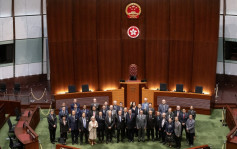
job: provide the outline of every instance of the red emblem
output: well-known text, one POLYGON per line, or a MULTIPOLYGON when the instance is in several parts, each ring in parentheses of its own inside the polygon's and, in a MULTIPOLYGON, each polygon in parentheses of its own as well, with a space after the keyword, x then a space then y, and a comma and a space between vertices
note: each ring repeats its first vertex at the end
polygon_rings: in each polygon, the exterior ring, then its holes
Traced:
POLYGON ((128 18, 139 18, 139 16, 141 13, 141 7, 136 3, 131 3, 127 5, 125 10, 125 14, 126 13, 128 18))
POLYGON ((139 36, 140 32, 138 28, 139 27, 133 26, 132 26, 128 28, 127 33, 130 38, 137 38, 139 36))

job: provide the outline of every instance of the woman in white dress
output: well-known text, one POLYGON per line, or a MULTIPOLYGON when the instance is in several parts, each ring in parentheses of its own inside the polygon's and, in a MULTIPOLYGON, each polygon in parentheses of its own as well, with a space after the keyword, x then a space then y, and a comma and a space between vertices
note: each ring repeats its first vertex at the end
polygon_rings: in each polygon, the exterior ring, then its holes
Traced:
POLYGON ((92 115, 91 120, 89 123, 89 140, 92 146, 95 144, 95 141, 97 137, 97 133, 96 130, 98 126, 97 120, 96 122, 94 115, 93 117, 92 115))

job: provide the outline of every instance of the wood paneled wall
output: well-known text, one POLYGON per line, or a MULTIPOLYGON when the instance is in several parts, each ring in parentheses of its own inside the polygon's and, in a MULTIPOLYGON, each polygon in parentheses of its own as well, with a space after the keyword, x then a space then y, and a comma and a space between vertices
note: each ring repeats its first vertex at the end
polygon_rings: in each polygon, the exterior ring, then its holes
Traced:
POLYGON ((175 84, 184 84, 184 90, 192 92, 195 90, 195 86, 203 86, 205 92, 212 93, 214 88, 216 67, 219 17, 219 0, 139 0, 135 1, 131 0, 47 0, 47 10, 49 46, 50 53, 51 83, 53 93, 58 93, 61 91, 67 91, 68 84, 74 84, 80 92, 82 84, 88 84, 92 90, 98 90, 115 89, 119 88, 119 80, 122 79, 128 80, 128 68, 130 64, 134 63, 138 65, 138 79, 142 79, 146 78, 148 82, 148 88, 159 88, 159 83, 167 83, 169 90, 175 89, 175 84), (125 13, 126 6, 132 2, 136 2, 141 6, 142 12, 139 19, 128 19, 125 13), (138 38, 134 39, 129 38, 127 34, 127 29, 133 25, 137 26, 140 30, 140 34, 138 38))

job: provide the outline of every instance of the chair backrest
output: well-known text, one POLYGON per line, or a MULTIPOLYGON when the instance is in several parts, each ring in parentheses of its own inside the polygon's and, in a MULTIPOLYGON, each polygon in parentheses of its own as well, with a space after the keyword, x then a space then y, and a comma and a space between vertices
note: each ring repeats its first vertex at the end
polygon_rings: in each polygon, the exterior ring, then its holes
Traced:
POLYGON ((10 119, 8 119, 7 124, 8 122, 9 130, 13 129, 12 128, 12 124, 10 119))
POLYGON ((137 65, 135 64, 131 64, 129 67, 129 73, 130 77, 133 76, 135 76, 136 78, 137 74, 137 65))
POLYGON ((1 83, 0 86, 0 91, 5 92, 6 90, 6 84, 5 83, 1 83))

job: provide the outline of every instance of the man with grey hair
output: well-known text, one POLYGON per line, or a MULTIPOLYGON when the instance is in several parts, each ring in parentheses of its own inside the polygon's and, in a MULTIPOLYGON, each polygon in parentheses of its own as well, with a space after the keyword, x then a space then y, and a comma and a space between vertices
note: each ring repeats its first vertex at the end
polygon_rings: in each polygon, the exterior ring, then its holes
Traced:
POLYGON ((108 142, 112 142, 112 138, 113 134, 114 130, 113 132, 115 124, 115 120, 113 116, 112 117, 112 113, 109 109, 107 117, 105 119, 106 133, 106 144, 108 144, 108 142))
POLYGON ((174 117, 178 117, 179 119, 179 115, 182 115, 182 113, 180 109, 180 108, 179 104, 177 107, 176 105, 176 110, 174 112, 174 117))
POLYGON ((100 109, 100 105, 101 104, 97 103, 97 99, 95 98, 93 98, 93 103, 91 105, 90 109, 93 110, 91 109, 95 106, 96 107, 96 111, 99 111, 100 109))
POLYGON ((149 113, 147 112, 149 107, 148 99, 146 98, 144 98, 144 103, 142 103, 142 109, 146 112, 144 113, 149 113))
POLYGON ((179 121, 178 117, 177 116, 175 117, 174 128, 175 126, 174 131, 174 137, 176 144, 176 148, 179 149, 181 148, 181 127, 182 127, 180 122, 179 121))
POLYGON ((145 142, 145 130, 147 126, 147 120, 146 115, 143 114, 143 110, 141 110, 139 114, 138 116, 137 114, 136 121, 136 127, 138 130, 138 142, 142 141, 145 142))
POLYGON ((158 111, 161 113, 167 113, 169 108, 170 107, 166 104, 166 100, 164 99, 163 99, 161 104, 159 106, 158 111))

